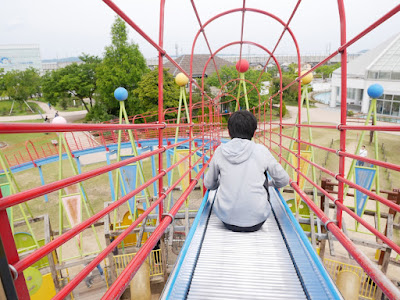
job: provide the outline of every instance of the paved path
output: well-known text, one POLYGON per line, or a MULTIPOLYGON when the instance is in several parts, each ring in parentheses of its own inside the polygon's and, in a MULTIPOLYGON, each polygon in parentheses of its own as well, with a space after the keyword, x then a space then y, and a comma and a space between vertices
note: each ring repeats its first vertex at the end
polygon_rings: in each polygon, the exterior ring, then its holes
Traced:
MULTIPOLYGON (((43 118, 47 115, 48 119, 53 119, 56 111, 53 107, 50 110, 47 104, 39 101, 30 100, 29 102, 35 103, 40 106, 40 107, 44 112, 41 117, 40 113, 36 115, 14 116, 10 116, 0 117, 0 122, 11 122, 15 121, 34 120, 39 120, 43 118)), ((82 111, 64 112, 59 112, 59 115, 65 118, 68 122, 72 122, 77 120, 82 119, 86 116, 87 112, 86 110, 80 110, 82 111)))

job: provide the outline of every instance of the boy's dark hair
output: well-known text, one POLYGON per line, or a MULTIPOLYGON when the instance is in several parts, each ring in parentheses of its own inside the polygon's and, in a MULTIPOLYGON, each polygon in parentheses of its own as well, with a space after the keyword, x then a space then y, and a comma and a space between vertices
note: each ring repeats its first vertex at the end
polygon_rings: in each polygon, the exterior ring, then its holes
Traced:
POLYGON ((248 111, 243 110, 241 111, 236 111, 229 117, 228 122, 228 126, 229 134, 231 138, 239 138, 251 140, 252 139, 257 128, 257 120, 252 113, 248 111))

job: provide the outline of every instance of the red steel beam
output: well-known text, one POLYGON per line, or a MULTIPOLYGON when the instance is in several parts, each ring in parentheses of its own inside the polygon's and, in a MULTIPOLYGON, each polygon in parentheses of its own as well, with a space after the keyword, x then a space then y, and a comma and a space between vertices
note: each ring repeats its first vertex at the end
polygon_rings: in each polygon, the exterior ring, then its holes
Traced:
MULTIPOLYGON (((172 217, 168 215, 162 219, 158 226, 146 242, 139 250, 134 257, 121 274, 104 295, 101 300, 106 300, 113 299, 117 300, 121 295, 124 291, 129 283, 132 279, 150 252, 154 247, 168 226, 172 221, 172 217)), ((187 189, 184 191, 170 211, 169 214, 174 217, 190 193, 194 188, 201 176, 204 172, 207 165, 204 165, 197 175, 195 179, 191 181, 187 189)))
POLYGON ((144 129, 174 128, 179 127, 190 127, 194 125, 190 124, 47 124, 25 123, 0 123, 0 133, 3 134, 28 133, 49 132, 63 132, 86 131, 105 130, 144 129))
MULTIPOLYGON (((154 177, 134 190, 130 192, 126 195, 111 204, 96 214, 84 221, 80 223, 68 231, 63 234, 44 246, 35 251, 31 254, 23 259, 17 262, 14 266, 18 273, 22 272, 24 270, 28 267, 63 244, 78 234, 86 228, 94 223, 126 202, 134 196, 153 183, 164 176, 170 171, 189 157, 194 154, 189 154, 176 163, 154 177)), ((203 148, 206 144, 198 148, 203 148)))
MULTIPOLYGON (((342 156, 366 162, 371 164, 380 166, 382 167, 400 172, 400 165, 397 165, 387 162, 380 161, 373 159, 365 157, 361 157, 361 156, 338 150, 322 146, 305 141, 300 141, 304 144, 332 153, 339 155, 337 156, 342 156)), ((297 139, 289 136, 285 135, 282 134, 281 136, 292 140, 297 141, 297 139)), ((274 132, 272 134, 279 135, 278 133, 274 132)))
POLYGON ((93 170, 80 174, 76 175, 51 183, 25 191, 20 192, 16 194, 5 197, 0 200, 0 210, 9 207, 16 205, 46 194, 60 189, 65 187, 105 173, 135 162, 159 153, 171 148, 173 148, 185 143, 190 142, 195 139, 193 138, 172 145, 166 146, 162 148, 153 150, 131 158, 118 162, 93 170))
POLYGON ((298 185, 292 181, 290 184, 306 203, 314 212, 318 218, 322 221, 325 226, 336 238, 366 272, 371 278, 382 290, 390 299, 400 299, 400 292, 379 268, 374 264, 370 260, 362 251, 357 248, 354 244, 341 230, 333 221, 329 219, 319 207, 306 195, 304 191, 300 189, 298 185))
MULTIPOLYGON (((123 241, 126 236, 132 232, 156 207, 158 205, 166 198, 168 194, 172 192, 175 187, 182 181, 191 170, 189 169, 170 187, 147 209, 127 228, 109 245, 100 253, 80 272, 52 299, 63 299, 69 294, 70 294, 75 287, 88 276, 88 275, 100 262, 106 258, 109 253, 123 241)), ((166 170, 162 177, 193 154, 191 153, 186 156, 178 162, 166 170)), ((204 145, 199 148, 202 148, 206 145, 204 145)), ((201 160, 199 158, 198 162, 201 160)), ((132 196, 130 194, 130 199, 132 196)))
MULTIPOLYGON (((346 212, 351 216, 357 221, 365 227, 372 233, 377 237, 379 238, 390 247, 395 251, 400 254, 400 246, 398 245, 376 229, 366 221, 364 220, 355 213, 345 205, 339 202, 330 194, 326 191, 320 186, 314 182, 307 176, 303 173, 301 171, 301 175, 310 183, 325 195, 331 200, 333 201, 335 205, 339 207, 346 212)), ((305 161, 309 162, 308 160, 305 161)))
MULTIPOLYGON (((191 0, 191 3, 197 19, 199 24, 200 28, 203 26, 201 20, 194 2, 194 0, 191 0)), ((222 82, 220 77, 219 72, 214 56, 212 58, 214 66, 220 85, 222 85, 222 82)), ((204 30, 203 29, 202 33, 210 53, 210 55, 212 55, 212 51, 208 40, 204 30)))
MULTIPOLYGON (((8 216, 6 210, 0 210, 0 222, 1 226, 0 235, 1 240, 3 243, 5 255, 7 259, 8 264, 12 265, 19 261, 19 257, 16 246, 14 240, 13 234, 10 226, 8 216)), ((18 299, 25 300, 29 300, 30 298, 25 279, 24 274, 18 274, 17 278, 14 277, 14 286, 18 296, 18 299)), ((0 200, 2 196, 0 189, 0 200)), ((12 272, 11 275, 16 276, 12 274, 12 272)))
MULTIPOLYGON (((287 89, 291 86, 297 81, 299 81, 313 71, 337 55, 345 49, 346 49, 364 36, 371 31, 387 20, 392 17, 400 11, 400 5, 397 5, 391 10, 372 24, 365 29, 360 33, 349 41, 340 46, 336 51, 331 54, 319 63, 297 78, 285 87, 282 91, 286 90, 287 89)), ((277 93, 270 97, 275 97, 278 93, 277 93)))
MULTIPOLYGON (((160 124, 164 123, 165 124, 164 120, 163 107, 163 53, 159 50, 158 71, 158 120, 160 124)), ((160 13, 159 36, 159 46, 162 50, 163 48, 164 24, 164 18, 165 0, 160 0, 160 13)), ((161 151, 158 155, 158 171, 160 175, 163 168, 163 154, 161 151)), ((158 129, 158 142, 160 150, 163 146, 163 128, 158 129)), ((158 194, 163 193, 163 177, 160 177, 158 183, 158 194)), ((162 200, 159 204, 159 221, 161 221, 163 212, 163 204, 162 200)))
MULTIPOLYGON (((160 53, 165 57, 176 67, 189 78, 189 81, 194 84, 200 89, 200 87, 195 80, 192 79, 187 73, 172 57, 168 55, 166 51, 163 49, 155 42, 135 23, 114 3, 110 0, 103 0, 104 4, 105 3, 136 31, 148 42, 160 53)), ((206 94, 208 98, 212 99, 207 94, 206 94)))

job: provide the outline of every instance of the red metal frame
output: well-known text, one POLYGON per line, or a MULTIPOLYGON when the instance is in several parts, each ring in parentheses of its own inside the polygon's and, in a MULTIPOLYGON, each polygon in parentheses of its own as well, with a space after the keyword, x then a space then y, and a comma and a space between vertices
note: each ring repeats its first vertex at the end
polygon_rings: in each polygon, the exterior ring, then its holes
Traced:
MULTIPOLYGON (((301 61, 299 48, 296 39, 289 26, 301 2, 298 1, 286 23, 271 13, 257 9, 247 7, 244 0, 241 8, 233 9, 220 13, 202 24, 194 0, 191 3, 200 28, 193 40, 189 75, 168 54, 163 48, 164 40, 164 14, 165 0, 160 1, 159 39, 157 44, 110 0, 102 0, 159 52, 159 93, 158 114, 149 113, 132 117, 133 124, 140 116, 145 124, 119 125, 112 121, 107 124, 68 124, 64 125, 46 124, 0 124, 0 133, 62 132, 99 131, 102 145, 106 147, 108 142, 116 143, 114 130, 133 130, 138 144, 141 138, 158 138, 158 149, 140 155, 120 162, 3 198, 0 201, 0 218, 3 223, 9 223, 4 209, 82 181, 154 155, 158 155, 158 174, 109 206, 23 259, 19 260, 9 229, 1 231, 2 239, 7 242, 9 263, 13 265, 20 275, 16 283, 20 299, 28 299, 26 286, 22 275, 22 271, 124 203, 146 187, 157 181, 159 191, 163 191, 163 176, 185 160, 189 160, 189 169, 167 189, 165 193, 159 193, 158 198, 131 226, 103 251, 87 266, 57 295, 55 299, 63 299, 77 286, 98 263, 102 260, 157 206, 159 207, 159 225, 131 262, 102 298, 105 299, 117 299, 123 291, 171 222, 171 217, 164 215, 163 201, 172 190, 187 174, 190 178, 190 184, 169 212, 173 216, 175 215, 203 174, 207 166, 204 160, 206 153, 192 164, 192 156, 197 150, 205 149, 206 143, 211 145, 209 152, 213 152, 222 135, 221 116, 217 102, 221 95, 213 99, 204 92, 204 79, 201 88, 192 77, 193 69, 193 56, 198 37, 202 33, 210 53, 210 57, 203 69, 203 77, 208 64, 212 59, 222 89, 227 83, 222 83, 215 60, 215 55, 223 49, 236 44, 240 45, 239 57, 241 58, 243 43, 261 48, 270 55, 265 65, 273 58, 281 75, 280 67, 274 56, 275 51, 286 31, 290 34, 297 51, 298 63, 298 78, 283 88, 281 79, 280 90, 269 98, 270 115, 269 130, 267 130, 265 117, 267 102, 265 101, 252 109, 256 116, 257 108, 260 125, 255 138, 265 145, 269 144, 270 151, 276 154, 280 160, 296 170, 296 182, 291 180, 291 185, 328 229, 348 251, 389 298, 394 299, 400 298, 399 292, 384 275, 341 231, 343 211, 359 222, 399 254, 400 247, 353 212, 343 204, 344 184, 354 188, 400 213, 400 206, 344 178, 345 157, 367 162, 399 172, 400 166, 367 158, 363 158, 346 152, 346 130, 400 131, 400 125, 386 126, 361 126, 347 125, 346 105, 347 48, 378 26, 400 11, 400 5, 398 5, 347 42, 346 35, 346 18, 343 0, 337 0, 340 25, 340 47, 306 73, 301 75, 301 61), (342 68, 341 77, 341 118, 339 125, 315 125, 301 124, 301 78, 302 78, 338 54, 341 55, 342 68), (165 118, 166 113, 174 110, 163 110, 163 57, 168 60, 189 78, 190 86, 189 109, 190 119, 188 124, 174 124, 165 118), (254 42, 244 41, 244 25, 246 12, 262 14, 279 22, 284 28, 272 52, 254 42), (226 44, 213 53, 205 31, 207 25, 219 18, 234 13, 242 13, 240 40, 226 44), (301 156, 299 146, 296 153, 283 145, 283 138, 333 153, 337 153, 339 157, 339 173, 337 174, 301 156), (336 150, 301 140, 301 128, 313 128, 334 129, 340 131, 340 149, 336 150), (337 208, 337 225, 329 219, 299 187, 300 176, 333 201, 337 208), (338 193, 337 198, 327 192, 300 171, 301 159, 338 180, 338 193), (298 83, 298 124, 284 123, 282 119, 282 93, 296 82, 298 83), (189 154, 178 162, 163 171, 163 151, 189 142, 189 154), (173 145, 163 146, 163 137, 169 137, 175 127, 189 128, 189 136, 187 140, 173 145), (192 119, 195 106, 192 102, 193 86, 199 88, 202 93, 200 124, 194 124, 192 119), (280 111, 279 122, 272 122, 272 99, 279 95, 280 111), (282 134, 282 126, 297 126, 298 137, 295 139, 282 134), (282 155, 283 150, 297 156, 297 168, 287 161, 282 155), (203 146, 192 149, 193 134, 195 130, 200 134, 195 138, 202 138, 203 146), (192 181, 191 170, 202 160, 204 166, 192 181), (205 106, 209 108, 209 130, 205 130, 205 106), (111 140, 103 135, 104 131, 110 131, 111 140), (279 145, 279 153, 273 150, 271 145, 279 145), (273 131, 272 125, 278 125, 279 133, 273 131), (278 137, 280 141, 273 141, 273 135, 278 137), (259 119, 264 111, 264 120, 259 119), (157 114, 158 122, 154 121, 157 114), (208 98, 206 102, 204 96, 208 98)), ((19 150, 20 161, 14 153, 17 164, 30 160, 35 163, 27 145, 31 144, 38 158, 41 158, 34 143, 28 141, 25 146, 28 153, 25 158, 19 150)), ((96 146, 89 136, 87 141, 75 141, 77 149, 96 146)), ((264 71, 265 66, 257 81, 248 92, 254 90, 264 71)), ((222 95, 232 95, 232 101, 239 101, 228 91, 222 95)), ((51 155, 53 155, 52 148, 48 145, 51 155)), ((46 153, 41 145, 44 158, 46 153)))

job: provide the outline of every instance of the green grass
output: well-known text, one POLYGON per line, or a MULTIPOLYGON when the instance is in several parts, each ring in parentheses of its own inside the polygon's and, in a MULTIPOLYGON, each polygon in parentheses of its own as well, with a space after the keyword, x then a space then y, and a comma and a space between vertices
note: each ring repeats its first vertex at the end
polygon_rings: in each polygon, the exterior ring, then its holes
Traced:
POLYGON ((51 133, 46 135, 45 133, 30 133, 28 134, 5 134, 1 135, 0 139, 2 142, 6 142, 8 145, 7 151, 11 151, 14 147, 19 147, 28 140, 35 140, 35 145, 41 145, 52 141, 50 140, 57 139, 57 134, 55 133, 51 133))
MULTIPOLYGON (((111 191, 109 181, 108 173, 86 180, 83 184, 88 196, 89 200, 92 204, 95 212, 97 212, 104 208, 104 202, 111 202, 111 191)), ((44 203, 44 197, 40 197, 29 201, 29 205, 34 215, 41 215, 45 213, 49 214, 53 230, 58 230, 58 215, 59 203, 58 192, 53 192, 48 195, 49 199, 48 203, 44 203)), ((336 130, 316 129, 312 128, 313 143, 335 149, 339 149, 339 132, 336 130)), ((379 149, 384 142, 387 160, 392 163, 400 165, 400 157, 397 153, 398 137, 387 133, 379 133, 379 149)), ((41 185, 38 168, 35 168, 14 174, 22 190, 27 190, 41 185)), ((317 164, 322 165, 336 174, 338 171, 338 156, 335 154, 329 154, 325 166, 326 152, 322 150, 315 149, 315 160, 317 164)), ((42 166, 45 182, 50 183, 58 180, 59 163, 57 162, 42 166)), ((389 189, 397 187, 396 183, 400 182, 400 174, 389 170, 394 186, 390 186, 390 182, 386 178, 386 171, 381 167, 381 189, 389 189)), ((355 148, 358 140, 359 132, 348 132, 347 137, 347 149, 355 148)), ((28 139, 32 138, 33 134, 9 135, 9 137, 13 143, 24 142, 28 139)), ((143 162, 144 175, 147 180, 152 178, 151 165, 150 158, 143 162)), ((64 159, 63 164, 63 179, 72 176, 73 172, 68 161, 64 159)), ((190 208, 195 209, 201 196, 199 190, 191 194, 190 208)), ((107 165, 105 161, 99 163, 82 166, 82 171, 85 172, 107 165)), ((43 228, 42 224, 34 224, 34 229, 40 239, 43 234, 43 228)), ((367 147, 369 152, 369 157, 373 157, 373 148, 369 143, 368 133, 365 138, 364 143, 367 147)), ((302 139, 307 140, 309 134, 308 129, 302 129, 302 139)), ((317 169, 317 182, 320 182, 320 176, 330 177, 317 169)), ((292 128, 284 128, 282 132, 286 135, 291 136, 292 132, 292 128)), ((123 205, 120 211, 122 216, 127 209, 127 206, 123 205)), ((288 139, 283 138, 284 146, 288 148, 289 144, 288 139)), ((174 200, 182 193, 180 191, 174 191, 174 200)), ((174 172, 174 182, 178 177, 178 171, 174 172)), ((283 157, 286 157, 287 152, 282 148, 283 157)), ((153 193, 153 184, 149 187, 151 195, 153 193)), ((20 216, 18 209, 14 212, 16 217, 20 216)), ((164 179, 164 186, 167 186, 167 176, 164 179)), ((273 146, 274 150, 279 152, 278 146, 273 146)), ((166 160, 164 155, 164 168, 166 168, 166 160)), ((27 231, 23 227, 17 231, 27 231)), ((83 212, 83 218, 86 219, 87 215, 83 212)), ((273 140, 278 141, 278 137, 276 135, 273 140)), ((115 180, 115 172, 113 172, 113 180, 115 180)), ((382 159, 382 154, 380 150, 380 159, 382 159)), ((311 169, 307 175, 311 176, 311 169)), ((52 139, 50 135, 45 138, 52 139)), ((8 135, 3 135, 2 138, 7 137, 8 135)), ((65 224, 67 224, 66 218, 64 218, 65 224)), ((291 171, 289 176, 293 177, 291 171)), ((394 235, 399 235, 398 231, 394 235)), ((347 166, 350 163, 346 161, 347 166)))
MULTIPOLYGON (((108 173, 106 173, 84 181, 83 185, 95 213, 98 212, 104 208, 104 202, 110 202, 112 199, 108 173)), ((48 194, 49 201, 46 204, 43 196, 32 200, 28 202, 30 208, 34 216, 49 214, 49 216, 53 230, 58 230, 59 226, 59 200, 58 191, 48 194)), ((22 172, 16 173, 15 177, 22 190, 25 190, 40 186, 39 172, 37 168, 33 168, 22 172)), ((49 183, 59 180, 59 162, 48 164, 42 166, 45 183, 49 183)), ((189 205, 190 209, 197 209, 199 199, 202 199, 201 191, 197 190, 190 195, 191 204, 189 205)), ((143 167, 145 179, 148 180, 153 177, 150 158, 143 161, 143 167)), ((63 171, 62 178, 71 177, 74 173, 68 160, 64 160, 62 166, 63 171)), ((44 233, 43 225, 40 223, 34 223, 32 226, 37 238, 42 238, 44 233)), ((106 165, 106 161, 94 164, 82 166, 82 172, 93 170, 106 165)), ((17 207, 14 211, 15 218, 21 218, 22 214, 17 207)), ((121 216, 128 210, 127 205, 123 204, 120 210, 121 216)), ((182 192, 180 191, 173 191, 175 201, 182 192)), ((17 231, 27 231, 26 226, 20 226, 17 231)), ((153 184, 149 188, 150 195, 154 195, 153 184)), ((173 179, 175 181, 179 176, 178 172, 176 169, 173 179)), ((167 186, 167 177, 165 176, 163 181, 165 186, 167 186)), ((83 219, 87 219, 87 215, 84 210, 83 215, 83 219)), ((64 215, 64 225, 69 223, 64 215)), ((164 154, 164 167, 166 170, 166 160, 164 154)), ((113 180, 115 183, 115 170, 113 173, 113 180)))
POLYGON ((78 106, 68 106, 67 109, 64 110, 62 106, 58 104, 54 107, 52 108, 54 109, 60 112, 67 112, 78 111, 85 110, 85 107, 81 105, 78 105, 78 102, 77 105, 78 106))
MULTIPOLYGON (((67 99, 67 107, 65 110, 61 104, 61 100, 54 106, 52 106, 52 113, 54 111, 64 112, 68 112, 85 110, 85 109, 84 105, 83 107, 80 100, 75 100, 76 105, 74 107, 73 102, 73 100, 71 99, 67 99)), ((48 102, 46 101, 42 98, 38 98, 37 101, 40 101, 48 105, 48 102)))
MULTIPOLYGON (((13 109, 11 116, 30 115, 34 114, 38 114, 38 111, 43 112, 40 108, 36 103, 29 102, 29 106, 35 111, 33 114, 31 110, 30 110, 24 102, 19 102, 15 101, 13 109)), ((3 116, 9 116, 9 113, 11 109, 13 101, 11 100, 1 100, 0 103, 0 115, 3 116)))
MULTIPOLYGON (((399 136, 380 132, 378 135, 379 148, 378 159, 383 161, 382 142, 384 145, 387 161, 400 166, 400 157, 396 153, 398 146, 397 140, 399 136)), ((338 130, 332 130, 312 128, 312 133, 313 143, 319 145, 339 150, 340 138, 338 130), (333 142, 331 147, 332 140, 333 142)), ((328 155, 326 151, 316 148, 315 147, 314 154, 316 163, 330 170, 336 174, 339 170, 339 158, 336 154, 330 153, 328 155)), ((400 173, 382 168, 380 170, 380 179, 381 189, 389 190, 399 186, 391 186, 400 180, 400 173), (391 180, 386 180, 387 176, 387 172, 390 173, 391 180)), ((346 148, 348 152, 353 153, 357 145, 360 136, 360 132, 354 131, 348 131, 346 139, 346 148)), ((369 132, 364 135, 363 142, 366 146, 369 158, 374 158, 374 144, 369 144, 369 132)), ((308 141, 309 134, 308 129, 303 128, 301 132, 301 136, 303 140, 308 141)), ((293 128, 283 128, 283 135, 292 136, 293 128)), ((330 178, 331 177, 318 169, 317 170, 317 178, 326 177, 330 178)), ((288 149, 290 141, 287 138, 283 138, 283 145, 288 149)), ((287 151, 282 148, 283 157, 287 158, 287 151)), ((273 145, 273 149, 279 153, 279 147, 273 145)), ((274 141, 279 141, 277 136, 273 137, 274 141)), ((351 164, 351 160, 346 160, 347 165, 351 164)), ((312 173, 309 170, 309 175, 312 173)))

